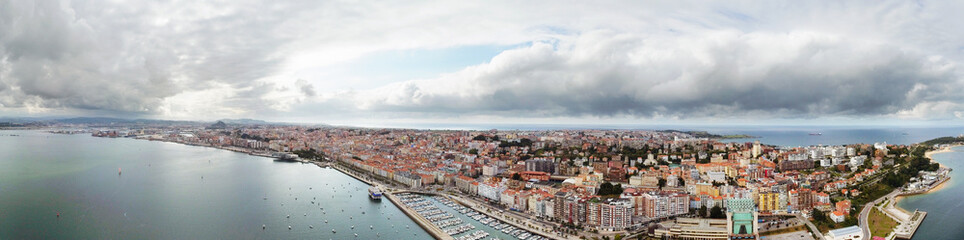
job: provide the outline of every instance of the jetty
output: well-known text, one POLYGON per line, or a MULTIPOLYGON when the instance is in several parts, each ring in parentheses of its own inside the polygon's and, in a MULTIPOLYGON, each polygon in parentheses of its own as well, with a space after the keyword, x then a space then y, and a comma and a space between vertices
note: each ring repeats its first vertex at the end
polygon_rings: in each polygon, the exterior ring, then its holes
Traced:
POLYGON ((894 233, 897 239, 911 239, 919 227, 925 217, 926 217, 927 213, 925 212, 915 210, 915 212, 909 218, 902 221, 899 220, 900 224, 896 228, 894 233))
POLYGON ((417 223, 422 228, 436 239, 443 240, 455 240, 455 238, 448 234, 440 228, 436 226, 430 221, 419 214, 413 209, 402 203, 395 195, 395 193, 386 193, 383 195, 391 201, 402 210, 402 212, 417 223))

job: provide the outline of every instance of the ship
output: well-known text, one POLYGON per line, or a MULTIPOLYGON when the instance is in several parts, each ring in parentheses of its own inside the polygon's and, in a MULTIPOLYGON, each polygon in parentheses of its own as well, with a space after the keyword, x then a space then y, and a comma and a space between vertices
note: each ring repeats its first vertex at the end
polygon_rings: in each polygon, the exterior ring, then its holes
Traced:
POLYGON ((813 133, 809 133, 809 135, 814 136, 821 136, 822 134, 823 133, 815 132, 813 133))
POLYGON ((371 187, 368 189, 369 195, 369 197, 373 200, 380 201, 382 196, 382 192, 375 187, 371 187))

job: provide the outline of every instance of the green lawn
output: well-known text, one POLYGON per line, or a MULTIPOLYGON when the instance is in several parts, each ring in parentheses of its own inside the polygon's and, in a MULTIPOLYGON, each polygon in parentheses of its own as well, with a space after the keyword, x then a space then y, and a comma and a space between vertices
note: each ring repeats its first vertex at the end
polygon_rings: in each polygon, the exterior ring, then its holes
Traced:
POLYGON ((868 222, 872 236, 886 237, 886 235, 893 231, 894 228, 898 225, 897 221, 891 218, 876 208, 872 208, 870 213, 868 217, 868 222))

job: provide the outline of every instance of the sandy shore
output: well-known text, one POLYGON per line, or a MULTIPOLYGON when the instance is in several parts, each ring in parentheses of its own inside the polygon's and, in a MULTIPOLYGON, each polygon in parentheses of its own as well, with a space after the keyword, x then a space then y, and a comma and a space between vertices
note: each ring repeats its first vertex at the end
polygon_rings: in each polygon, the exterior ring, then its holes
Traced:
MULTIPOLYGON (((925 157, 930 159, 933 161, 938 163, 943 168, 947 167, 943 164, 936 161, 932 156, 935 154, 945 153, 954 151, 952 148, 960 146, 964 146, 964 145, 955 144, 955 145, 946 146, 939 149, 925 152, 925 157)), ((940 183, 939 185, 932 188, 926 192, 920 194, 927 194, 938 191, 944 188, 949 180, 940 183)), ((895 196, 892 206, 905 212, 907 212, 906 210, 899 207, 896 205, 906 196, 895 196)))
MULTIPOLYGON (((925 152, 924 156, 929 159, 934 160, 933 155, 942 153, 953 152, 953 147, 963 146, 959 144, 955 144, 955 145, 946 146, 936 150, 933 150, 925 152)), ((941 167, 945 167, 942 163, 938 162, 941 166, 941 167)))

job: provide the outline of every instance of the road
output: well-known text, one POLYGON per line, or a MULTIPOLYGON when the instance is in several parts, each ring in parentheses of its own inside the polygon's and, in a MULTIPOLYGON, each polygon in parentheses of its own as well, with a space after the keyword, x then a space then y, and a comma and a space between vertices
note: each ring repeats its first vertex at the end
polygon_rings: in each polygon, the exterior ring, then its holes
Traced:
POLYGON ((869 203, 865 204, 861 211, 858 219, 858 223, 863 233, 864 239, 871 239, 871 235, 868 222, 869 213, 872 207, 876 205, 885 199, 891 199, 899 193, 899 189, 897 189, 888 194, 869 203))
POLYGON ((800 214, 798 213, 799 214, 795 214, 796 218, 800 221, 806 224, 815 234, 816 239, 821 240, 825 240, 825 239, 822 234, 816 226, 812 224, 809 220, 805 218, 800 214))

